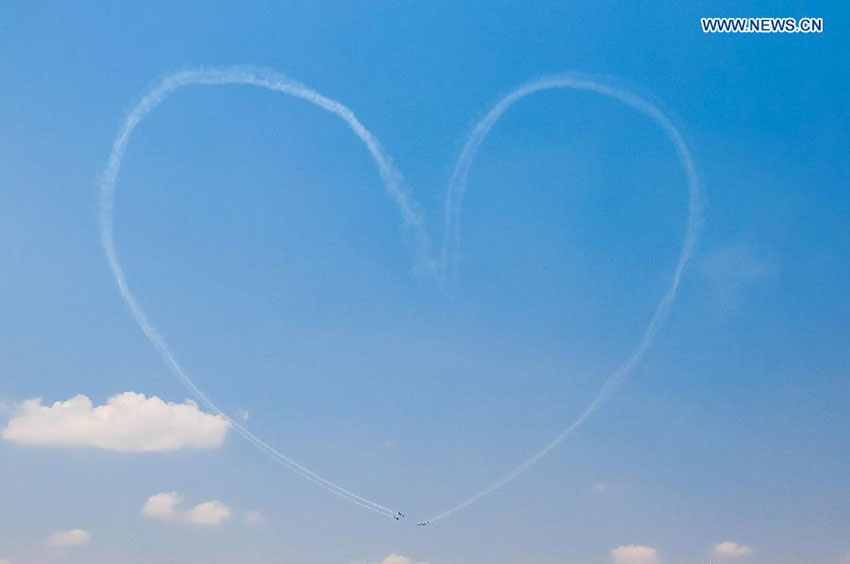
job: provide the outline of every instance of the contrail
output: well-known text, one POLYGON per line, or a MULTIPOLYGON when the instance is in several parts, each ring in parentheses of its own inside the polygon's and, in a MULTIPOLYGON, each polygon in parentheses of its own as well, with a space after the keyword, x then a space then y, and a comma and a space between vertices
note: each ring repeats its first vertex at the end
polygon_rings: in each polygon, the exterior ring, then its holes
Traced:
POLYGON ((692 158, 680 133, 666 115, 652 103, 629 91, 606 83, 597 78, 574 74, 545 77, 526 83, 500 100, 476 126, 461 153, 450 180, 445 207, 446 221, 443 245, 439 262, 433 260, 422 214, 404 187, 401 176, 376 139, 346 106, 274 71, 251 67, 230 67, 179 71, 167 76, 143 97, 127 116, 114 140, 109 160, 100 180, 100 226, 102 243, 121 295, 140 327, 173 373, 203 404, 226 419, 237 432, 264 453, 285 467, 315 484, 365 509, 390 517, 400 515, 397 511, 362 497, 326 479, 286 456, 263 441, 221 410, 204 394, 183 369, 160 334, 148 319, 130 289, 115 250, 113 230, 113 208, 115 184, 129 139, 139 123, 173 92, 184 86, 237 84, 257 86, 291 95, 316 105, 342 118, 366 146, 376 164, 386 190, 399 207, 405 226, 411 230, 415 248, 421 264, 429 273, 438 273, 443 286, 457 264, 459 245, 459 217, 470 168, 481 143, 504 112, 517 101, 538 91, 566 88, 591 91, 616 99, 646 115, 662 128, 674 145, 687 179, 689 194, 689 211, 685 239, 670 283, 636 346, 628 357, 612 374, 587 408, 544 447, 516 468, 474 496, 428 520, 430 524, 448 516, 506 485, 545 456, 577 428, 616 391, 648 348, 667 316, 680 283, 682 273, 694 249, 700 224, 700 189, 692 158))
POLYGON ((198 387, 181 366, 164 339, 147 317, 128 285, 124 271, 118 259, 114 241, 113 208, 116 181, 128 143, 134 130, 148 114, 177 89, 190 85, 215 85, 236 84, 256 86, 283 93, 305 100, 340 117, 364 143, 376 164, 386 190, 399 207, 404 224, 411 229, 416 249, 424 265, 433 269, 434 261, 430 259, 430 248, 421 212, 410 198, 402 182, 402 178, 374 136, 360 122, 352 111, 344 105, 274 71, 250 67, 232 67, 189 70, 180 71, 167 76, 144 96, 128 114, 115 137, 108 163, 100 178, 100 233, 107 259, 123 299, 143 332, 159 353, 171 371, 206 407, 225 418, 238 433, 264 453, 285 467, 315 484, 363 508, 390 517, 401 515, 397 511, 364 498, 321 476, 283 454, 259 438, 224 412, 198 387))
POLYGON ((519 87, 501 99, 474 128, 461 153, 451 176, 445 206, 446 223, 440 265, 440 279, 444 286, 458 261, 459 241, 459 219, 463 197, 466 191, 469 172, 477 152, 489 132, 505 111, 518 101, 536 92, 565 88, 595 92, 619 101, 646 115, 662 129, 673 144, 686 177, 689 199, 686 233, 672 278, 638 343, 626 359, 612 374, 585 410, 572 422, 558 433, 550 442, 517 467, 483 490, 453 507, 427 520, 424 524, 433 523, 462 509, 499 489, 519 476, 544 457, 580 426, 616 391, 649 347, 669 313, 685 267, 692 255, 701 223, 701 191, 692 156, 681 134, 668 117, 655 105, 643 98, 621 87, 611 84, 611 79, 577 74, 564 74, 538 78, 519 87))

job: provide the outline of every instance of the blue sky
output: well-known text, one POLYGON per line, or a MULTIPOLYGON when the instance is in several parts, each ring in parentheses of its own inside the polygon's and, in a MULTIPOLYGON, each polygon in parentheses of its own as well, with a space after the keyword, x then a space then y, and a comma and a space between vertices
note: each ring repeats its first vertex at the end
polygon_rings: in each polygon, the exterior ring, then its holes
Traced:
POLYGON ((687 192, 672 146, 654 123, 624 106, 588 92, 544 92, 523 100, 505 114, 482 146, 472 170, 462 216, 462 256, 455 286, 446 294, 418 272, 397 208, 386 194, 367 152, 341 121, 302 101, 244 86, 184 87, 137 128, 117 186, 115 239, 132 288, 184 366, 226 413, 249 412, 245 425, 286 454, 359 493, 408 512, 400 524, 346 503, 271 462, 233 432, 211 447, 158 452, 35 446, 0 440, 0 558, 13 562, 380 562, 392 553, 430 564, 609 563, 616 547, 651 546, 663 563, 709 562, 714 545, 731 540, 753 552, 724 558, 750 563, 835 563, 850 555, 850 379, 850 228, 847 9, 835 3, 724 2, 641 7, 607 3, 291 3, 220 4, 152 2, 140 7, 53 4, 5 6, 0 32, 0 261, 0 423, 5 427, 32 397, 49 404, 84 394, 96 405, 127 391, 182 404, 189 396, 140 331, 118 294, 99 242, 96 182, 123 116, 158 79, 179 68, 247 63, 275 69, 347 105, 381 141, 422 206, 432 240, 441 242, 446 182, 470 129, 502 95, 535 76, 567 71, 615 75, 670 113, 693 149, 705 195, 705 226, 667 323, 624 387, 554 453, 507 487, 426 530, 411 526, 480 490, 531 454, 580 413, 639 338, 672 273, 684 230, 687 192), (819 16, 826 32, 816 36, 705 36, 699 29, 700 16, 819 16), (213 499, 227 506, 231 516, 212 526, 192 516, 191 507, 213 499), (151 495, 178 491, 183 501, 172 514, 142 511, 151 495), (55 547, 50 535, 79 529, 90 535, 81 546, 55 547))

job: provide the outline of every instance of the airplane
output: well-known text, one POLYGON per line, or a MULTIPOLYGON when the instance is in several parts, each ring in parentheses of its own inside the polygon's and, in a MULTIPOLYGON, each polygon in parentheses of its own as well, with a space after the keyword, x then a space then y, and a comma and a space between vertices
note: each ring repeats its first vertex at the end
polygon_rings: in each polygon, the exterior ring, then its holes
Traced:
POLYGON ((430 521, 424 521, 419 523, 418 522, 417 526, 422 527, 426 526, 430 524, 430 521))

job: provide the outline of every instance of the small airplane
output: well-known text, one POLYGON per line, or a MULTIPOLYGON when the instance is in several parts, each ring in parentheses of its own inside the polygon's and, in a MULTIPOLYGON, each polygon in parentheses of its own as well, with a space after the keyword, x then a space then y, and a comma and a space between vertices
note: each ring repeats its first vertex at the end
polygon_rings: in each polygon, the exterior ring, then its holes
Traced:
POLYGON ((417 526, 422 527, 424 527, 430 524, 430 521, 424 521, 419 523, 418 522, 417 526))

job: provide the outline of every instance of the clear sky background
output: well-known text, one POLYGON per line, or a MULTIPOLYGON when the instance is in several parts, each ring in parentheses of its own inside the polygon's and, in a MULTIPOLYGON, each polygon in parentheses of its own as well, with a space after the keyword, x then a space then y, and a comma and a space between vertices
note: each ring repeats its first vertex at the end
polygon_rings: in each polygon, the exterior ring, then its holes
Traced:
POLYGON ((243 86, 183 88, 149 116, 133 137, 116 190, 116 242, 133 289, 188 371, 225 411, 251 413, 245 425, 288 455, 369 498, 400 507, 409 517, 399 524, 346 503, 274 464, 232 432, 220 448, 151 453, 24 446, 0 439, 0 559, 17 562, 378 563, 392 553, 430 564, 604 564, 619 546, 651 546, 663 564, 709 562, 716 544, 729 540, 753 550, 732 560, 755 564, 836 564, 850 557, 850 112, 850 12, 838 3, 727 2, 642 6, 613 2, 553 2, 205 3, 146 2, 136 6, 4 2, 0 17, 0 424, 5 426, 26 399, 39 397, 47 404, 84 394, 97 404, 128 390, 180 403, 189 396, 139 330, 119 296, 98 240, 96 183, 123 115, 158 78, 178 68, 249 63, 275 69, 347 104, 390 152, 424 210, 430 235, 439 243, 446 183, 468 131, 501 96, 528 79, 565 70, 617 75, 670 111, 694 151, 705 192, 705 228, 668 323, 622 390, 552 455, 503 490, 425 530, 412 525, 480 490, 540 447, 582 410, 639 337, 672 273, 684 230, 686 187, 671 144, 651 121, 612 101, 589 93, 547 92, 521 101, 496 125, 473 166, 462 218, 462 258, 456 286, 445 295, 419 274, 396 208, 385 192, 368 153, 341 121, 302 101, 243 86), (822 35, 703 35, 701 16, 818 16, 826 21, 822 35), (150 495, 179 491, 185 507, 216 499, 231 508, 231 519, 208 526, 142 515, 150 495), (50 547, 49 535, 78 528, 91 535, 83 546, 50 547))

